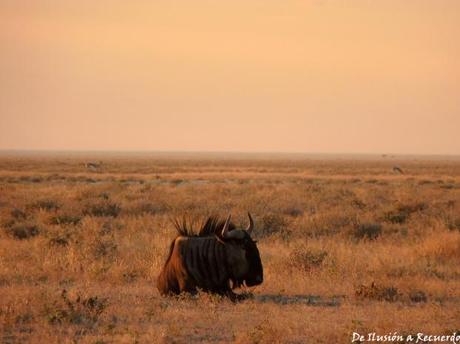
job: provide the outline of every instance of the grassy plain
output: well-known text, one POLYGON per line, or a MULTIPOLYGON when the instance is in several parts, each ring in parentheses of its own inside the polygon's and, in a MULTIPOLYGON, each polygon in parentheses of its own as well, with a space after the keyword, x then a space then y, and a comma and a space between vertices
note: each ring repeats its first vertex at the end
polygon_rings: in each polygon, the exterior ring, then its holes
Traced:
POLYGON ((352 333, 447 334, 460 331, 460 160, 455 158, 385 157, 329 157, 296 155, 142 154, 32 154, 2 153, 0 160, 0 340, 4 343, 44 342, 53 343, 183 343, 206 342, 267 343, 350 343, 352 333), (236 223, 245 226, 248 209, 257 221, 255 233, 264 266, 265 278, 263 285, 252 289, 253 298, 237 304, 215 296, 201 294, 197 297, 161 298, 154 284, 175 233, 170 218, 185 215, 198 219, 211 214, 224 216, 231 212, 236 223), (84 163, 97 162, 99 167, 88 169, 84 163), (397 164, 405 174, 392 170, 397 164))

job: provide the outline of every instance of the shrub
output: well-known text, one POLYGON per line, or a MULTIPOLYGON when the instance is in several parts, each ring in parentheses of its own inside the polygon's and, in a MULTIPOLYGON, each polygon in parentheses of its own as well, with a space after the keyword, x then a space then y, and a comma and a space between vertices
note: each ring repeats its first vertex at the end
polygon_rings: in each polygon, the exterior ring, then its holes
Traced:
POLYGON ((17 225, 7 229, 7 233, 17 239, 22 240, 31 238, 36 236, 40 233, 40 229, 37 225, 33 224, 21 224, 17 225))
POLYGON ((43 209, 49 211, 57 210, 61 207, 60 206, 56 201, 48 199, 42 199, 44 200, 39 200, 29 205, 30 208, 37 209, 43 209))
POLYGON ((393 212, 393 211, 386 214, 385 215, 385 220, 392 223, 396 224, 400 224, 405 223, 409 216, 409 214, 405 212, 393 212))
POLYGON ((409 205, 400 205, 395 209, 386 213, 384 216, 384 219, 389 222, 394 223, 401 224, 406 222, 409 217, 412 213, 424 210, 428 206, 424 203, 420 202, 421 203, 417 203, 409 205))
POLYGON ((407 227, 398 225, 388 225, 390 226, 385 226, 385 233, 391 235, 398 235, 403 237, 407 237, 409 233, 409 231, 407 227))
POLYGON ((41 183, 43 180, 44 179, 40 176, 31 176, 30 178, 29 176, 29 181, 33 183, 41 183))
POLYGON ((95 243, 93 249, 93 253, 94 255, 97 259, 105 257, 110 257, 114 256, 117 250, 117 245, 113 241, 106 239, 108 240, 102 240, 98 239, 95 243))
POLYGON ((378 180, 376 179, 370 179, 365 181, 367 182, 365 183, 374 184, 378 183, 378 180))
POLYGON ((380 236, 382 232, 382 227, 380 224, 376 223, 371 223, 369 224, 362 224, 357 227, 353 232, 353 236, 358 239, 362 239, 367 238, 365 239, 373 240, 380 236))
POLYGON ((260 230, 256 235, 260 237, 265 237, 270 236, 274 234, 279 234, 284 237, 289 235, 287 226, 287 222, 284 217, 278 214, 274 213, 263 215, 262 220, 262 224, 260 228, 256 228, 260 230))
POLYGON ((421 211, 427 208, 427 206, 426 204, 422 202, 420 202, 416 203, 407 205, 402 205, 398 206, 398 210, 404 212, 406 212, 410 214, 419 211, 421 211))
POLYGON ((308 272, 316 268, 319 268, 323 263, 328 254, 326 251, 318 250, 311 250, 303 246, 301 246, 294 249, 290 254, 288 258, 287 265, 290 269, 294 269, 303 271, 308 272))
POLYGON ((235 342, 239 344, 248 343, 262 344, 267 343, 283 343, 285 340, 285 333, 288 329, 283 328, 269 320, 265 319, 253 328, 247 332, 238 334, 235 338, 235 342))
POLYGON ((105 235, 111 233, 116 230, 120 230, 124 228, 124 226, 122 223, 118 223, 110 221, 104 223, 103 224, 99 233, 101 235, 105 235))
POLYGON ((16 208, 11 211, 11 216, 15 219, 19 220, 23 220, 27 218, 27 214, 23 211, 19 209, 16 208))
POLYGON ((57 225, 75 225, 79 223, 82 217, 64 214, 62 215, 55 216, 50 219, 50 224, 57 225))
POLYGON ((447 223, 448 221, 447 225, 450 230, 459 230, 460 232, 460 217, 453 220, 448 220, 447 223))
POLYGON ((358 286, 358 287, 355 291, 355 297, 362 299, 366 299, 382 301, 394 302, 400 299, 401 295, 395 287, 389 286, 379 286, 372 282, 370 286, 362 285, 358 286))
POLYGON ((420 180, 418 184, 420 185, 424 185, 433 184, 434 182, 430 180, 420 180))
POLYGON ((80 325, 85 325, 91 327, 97 322, 99 318, 107 307, 107 299, 94 296, 84 298, 79 295, 74 299, 69 298, 66 290, 64 289, 61 294, 61 299, 55 302, 51 307, 45 305, 45 313, 50 324, 57 325, 65 323, 80 325))
POLYGON ((106 192, 103 192, 99 194, 99 197, 103 199, 108 200, 110 198, 110 194, 106 192))
POLYGON ((123 273, 123 280, 127 283, 131 283, 135 281, 138 278, 139 274, 137 272, 133 271, 130 271, 123 273))
POLYGON ((427 302, 427 296, 423 291, 417 290, 409 293, 409 298, 412 302, 416 303, 427 302))
POLYGON ((127 209, 127 213, 134 215, 141 215, 148 214, 153 215, 165 212, 166 208, 166 207, 160 204, 153 204, 149 202, 139 202, 134 204, 129 208, 131 209, 127 209))
POLYGON ((283 213, 289 216, 294 217, 299 217, 303 215, 303 210, 298 208, 292 207, 293 208, 288 208, 284 209, 283 213))
POLYGON ((365 203, 359 199, 353 199, 351 203, 351 205, 355 208, 362 210, 366 208, 366 203, 365 203))
POLYGON ((99 217, 117 217, 121 211, 121 207, 117 204, 113 203, 96 203, 98 204, 94 204, 87 206, 87 207, 83 212, 85 215, 89 215, 99 217))
POLYGON ((48 244, 51 246, 67 246, 69 243, 69 235, 56 235, 49 239, 48 244))

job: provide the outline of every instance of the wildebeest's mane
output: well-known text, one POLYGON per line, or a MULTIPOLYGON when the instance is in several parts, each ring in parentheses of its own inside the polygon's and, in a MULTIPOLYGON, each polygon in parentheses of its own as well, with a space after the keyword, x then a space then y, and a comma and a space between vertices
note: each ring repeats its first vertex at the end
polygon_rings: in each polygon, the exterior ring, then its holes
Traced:
MULTIPOLYGON (((194 237, 206 237, 216 235, 220 236, 222 230, 225 223, 225 221, 216 216, 211 216, 200 226, 199 230, 195 229, 192 221, 188 221, 185 217, 181 220, 177 219, 172 219, 179 236, 194 237)), ((229 223, 229 229, 230 231, 235 229, 236 227, 233 223, 229 223)))

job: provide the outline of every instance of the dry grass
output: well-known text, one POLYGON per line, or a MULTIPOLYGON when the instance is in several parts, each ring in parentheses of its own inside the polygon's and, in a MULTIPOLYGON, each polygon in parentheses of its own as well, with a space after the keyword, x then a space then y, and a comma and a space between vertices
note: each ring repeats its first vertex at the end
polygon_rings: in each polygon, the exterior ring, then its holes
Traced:
POLYGON ((350 341, 352 332, 449 333, 459 329, 460 305, 460 160, 310 160, 297 157, 281 158, 251 157, 123 156, 4 156, 0 160, 0 340, 6 343, 32 342, 135 343, 178 342, 294 343, 307 342, 329 343, 350 341), (236 304, 216 296, 201 294, 195 297, 161 298, 154 285, 174 232, 170 217, 186 214, 195 218, 212 214, 225 215, 231 210, 236 222, 246 225, 246 210, 253 212, 265 274, 264 284, 252 290, 253 296, 246 301, 236 304), (84 161, 103 161, 98 169, 90 171, 85 168, 84 161), (393 174, 392 167, 396 164, 404 167, 405 175, 393 174))

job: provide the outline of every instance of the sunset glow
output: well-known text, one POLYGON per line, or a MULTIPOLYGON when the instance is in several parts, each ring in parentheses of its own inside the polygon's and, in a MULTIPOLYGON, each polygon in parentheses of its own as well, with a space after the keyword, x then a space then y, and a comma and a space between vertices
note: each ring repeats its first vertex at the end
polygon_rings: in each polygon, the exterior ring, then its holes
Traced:
POLYGON ((460 2, 455 0, 427 1, 293 1, 80 1, 56 0, 46 2, 4 1, 0 2, 0 149, 106 150, 267 151, 279 152, 460 154, 460 2))

